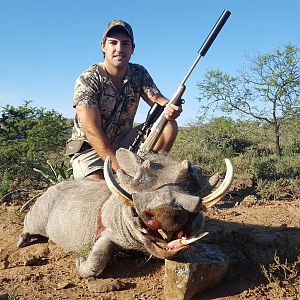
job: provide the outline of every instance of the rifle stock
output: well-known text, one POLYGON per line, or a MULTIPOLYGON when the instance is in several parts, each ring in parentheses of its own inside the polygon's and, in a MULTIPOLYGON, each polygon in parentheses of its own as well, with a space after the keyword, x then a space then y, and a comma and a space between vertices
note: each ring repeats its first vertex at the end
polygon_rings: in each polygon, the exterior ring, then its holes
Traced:
MULTIPOLYGON (((203 44, 198 52, 198 56, 185 76, 174 95, 169 101, 168 103, 177 105, 181 105, 181 98, 185 90, 185 83, 195 67, 201 58, 205 55, 224 25, 229 17, 231 12, 225 9, 221 15, 211 31, 203 44)), ((165 115, 163 110, 160 115, 151 127, 150 132, 147 136, 144 142, 140 144, 137 152, 138 156, 143 157, 152 150, 154 146, 161 134, 167 122, 165 115)))

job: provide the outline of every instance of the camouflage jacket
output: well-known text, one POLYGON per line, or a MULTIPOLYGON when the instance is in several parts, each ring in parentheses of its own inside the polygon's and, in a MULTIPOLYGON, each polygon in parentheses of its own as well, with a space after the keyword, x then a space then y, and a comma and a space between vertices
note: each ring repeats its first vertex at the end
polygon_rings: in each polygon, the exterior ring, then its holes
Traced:
MULTIPOLYGON (((123 81, 123 85, 120 91, 117 91, 112 81, 107 75, 102 63, 99 63, 92 66, 82 74, 79 77, 76 81, 75 86, 73 102, 74 107, 78 106, 98 108, 101 114, 102 128, 107 135, 111 143, 119 141, 132 127, 134 119, 136 113, 140 98, 147 100, 159 93, 159 91, 150 75, 143 66, 136 64, 129 63, 129 67, 123 81)), ((76 114, 75 117, 71 140, 86 140, 80 120, 76 114)))

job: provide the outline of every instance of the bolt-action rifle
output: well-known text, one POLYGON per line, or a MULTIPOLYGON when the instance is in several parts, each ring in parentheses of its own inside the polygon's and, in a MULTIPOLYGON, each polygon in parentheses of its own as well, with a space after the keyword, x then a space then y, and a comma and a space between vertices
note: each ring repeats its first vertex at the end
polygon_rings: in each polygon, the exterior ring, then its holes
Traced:
MULTIPOLYGON (((151 107, 148 113, 146 120, 138 131, 138 134, 132 144, 129 148, 132 151, 137 151, 138 156, 143 157, 152 150, 154 146, 161 134, 167 122, 164 112, 164 107, 156 103, 151 107), (147 136, 143 143, 140 144, 141 139, 143 138, 146 133, 147 136)), ((206 53, 212 44, 230 15, 232 13, 226 9, 225 9, 216 23, 198 52, 198 56, 185 76, 174 95, 169 101, 170 104, 180 105, 182 101, 181 98, 186 88, 185 84, 188 78, 201 58, 205 56, 206 53)))

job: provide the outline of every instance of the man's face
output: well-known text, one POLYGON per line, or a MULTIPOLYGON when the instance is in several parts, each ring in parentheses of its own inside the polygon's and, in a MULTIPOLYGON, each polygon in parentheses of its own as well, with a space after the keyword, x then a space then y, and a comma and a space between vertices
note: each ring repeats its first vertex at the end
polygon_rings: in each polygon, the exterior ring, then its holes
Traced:
POLYGON ((127 66, 128 63, 134 50, 134 47, 131 40, 129 36, 124 33, 119 32, 121 33, 113 33, 108 38, 107 36, 105 41, 101 43, 101 48, 105 56, 105 61, 111 65, 118 68, 127 66))

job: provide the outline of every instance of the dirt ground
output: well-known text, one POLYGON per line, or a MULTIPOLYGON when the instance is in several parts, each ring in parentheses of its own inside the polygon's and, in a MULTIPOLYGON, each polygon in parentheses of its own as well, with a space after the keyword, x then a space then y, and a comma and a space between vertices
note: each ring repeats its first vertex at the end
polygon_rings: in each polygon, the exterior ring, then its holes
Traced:
MULTIPOLYGON (((18 250, 15 246, 22 229, 22 222, 24 215, 20 214, 18 205, 2 205, 0 207, 0 299, 123 299, 164 299, 163 290, 164 261, 147 257, 137 253, 124 253, 115 257, 100 278, 93 280, 82 279, 78 277, 74 262, 76 258, 73 254, 66 254, 60 248, 49 241, 39 239, 27 247, 18 250), (119 291, 109 291, 111 286, 120 287, 119 291), (106 291, 101 293, 101 282, 105 283, 106 291)), ((253 197, 249 196, 239 203, 232 200, 219 204, 208 212, 205 230, 211 233, 203 239, 207 242, 218 245, 229 259, 230 264, 226 277, 219 285, 212 289, 194 297, 193 300, 210 299, 300 299, 300 277, 287 270, 285 280, 269 282, 260 270, 260 265, 267 265, 274 261, 275 252, 281 258, 287 257, 295 259, 299 255, 300 243, 300 200, 286 201, 258 201, 253 197)))

